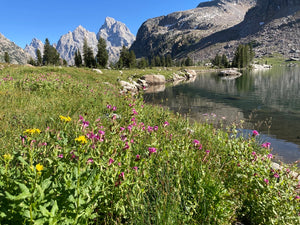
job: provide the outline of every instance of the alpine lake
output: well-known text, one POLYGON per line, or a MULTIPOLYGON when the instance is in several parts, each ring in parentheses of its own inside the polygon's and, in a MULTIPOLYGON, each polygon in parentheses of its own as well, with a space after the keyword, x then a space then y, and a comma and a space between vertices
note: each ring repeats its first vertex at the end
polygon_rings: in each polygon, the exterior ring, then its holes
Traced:
POLYGON ((189 121, 208 122, 219 128, 231 127, 235 124, 239 134, 246 137, 251 136, 253 130, 257 130, 261 134, 255 137, 259 144, 270 142, 272 151, 276 159, 288 163, 294 163, 300 160, 300 66, 277 66, 270 69, 264 70, 242 71, 243 75, 236 79, 225 79, 221 77, 215 72, 199 72, 195 79, 192 81, 170 86, 154 86, 143 95, 146 102, 163 106, 189 119, 189 121))

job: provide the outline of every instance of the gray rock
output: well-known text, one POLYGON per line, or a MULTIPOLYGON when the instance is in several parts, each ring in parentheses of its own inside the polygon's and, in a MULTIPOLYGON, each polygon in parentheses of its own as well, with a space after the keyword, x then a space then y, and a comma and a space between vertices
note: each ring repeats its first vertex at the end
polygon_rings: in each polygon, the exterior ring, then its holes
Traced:
POLYGON ((167 83, 166 82, 165 76, 161 75, 144 75, 141 79, 145 80, 147 84, 154 85, 163 84, 167 83))
POLYGON ((109 60, 112 62, 116 62, 119 58, 120 51, 123 46, 124 46, 129 48, 134 41, 135 40, 135 36, 131 33, 129 29, 125 24, 110 17, 106 17, 104 24, 102 25, 97 34, 97 39, 102 38, 106 40, 107 48, 107 49, 109 53, 109 60))
POLYGON ((56 48, 59 53, 61 57, 67 61, 69 65, 74 65, 74 59, 75 53, 78 49, 83 55, 83 47, 84 41, 86 38, 89 47, 91 47, 95 57, 97 53, 97 45, 98 41, 96 37, 96 34, 87 30, 80 25, 72 32, 70 31, 66 34, 62 36, 61 37, 57 44, 56 48))
POLYGON ((36 59, 37 58, 36 51, 38 48, 43 56, 44 47, 44 43, 42 41, 35 38, 33 38, 31 43, 30 44, 25 46, 24 51, 28 53, 33 59, 36 59))

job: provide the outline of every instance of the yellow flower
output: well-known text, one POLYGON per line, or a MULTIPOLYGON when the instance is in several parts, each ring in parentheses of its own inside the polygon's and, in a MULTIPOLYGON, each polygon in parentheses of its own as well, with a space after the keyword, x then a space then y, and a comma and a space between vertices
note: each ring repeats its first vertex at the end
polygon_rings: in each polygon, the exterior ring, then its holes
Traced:
POLYGON ((8 153, 3 155, 4 160, 10 161, 12 158, 12 156, 8 153))
POLYGON ((81 143, 82 144, 86 144, 87 142, 87 138, 86 140, 85 136, 80 136, 77 138, 75 138, 75 141, 77 141, 81 143))
POLYGON ((69 116, 67 117, 60 115, 59 118, 60 116, 61 121, 68 122, 72 121, 71 120, 71 118, 69 116))
POLYGON ((34 129, 27 129, 22 133, 27 134, 28 134, 32 135, 36 133, 40 134, 41 132, 41 130, 36 128, 32 128, 34 129))
POLYGON ((36 165, 36 170, 39 172, 43 170, 43 165, 41 165, 40 163, 36 165))

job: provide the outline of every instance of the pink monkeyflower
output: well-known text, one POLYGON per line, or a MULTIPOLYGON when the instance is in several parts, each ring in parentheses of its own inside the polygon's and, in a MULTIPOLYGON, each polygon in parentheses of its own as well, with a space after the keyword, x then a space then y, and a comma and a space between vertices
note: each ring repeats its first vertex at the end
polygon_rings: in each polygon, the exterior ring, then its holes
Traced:
POLYGON ((63 158, 63 154, 59 154, 58 156, 59 158, 63 158))
POLYGON ((153 130, 154 128, 154 131, 156 131, 158 130, 158 126, 154 126, 153 130))
POLYGON ((210 152, 210 150, 206 150, 206 154, 209 154, 210 152))
POLYGON ((274 176, 275 178, 279 178, 279 174, 277 173, 275 173, 274 176))
POLYGON ((272 159, 273 157, 273 155, 272 154, 268 154, 267 157, 267 158, 272 159))
POLYGON ((264 142, 261 146, 261 147, 269 149, 271 144, 272 143, 267 142, 265 144, 264 142))
POLYGON ((132 110, 132 112, 134 115, 138 115, 138 113, 135 109, 134 107, 132 110))
POLYGON ((254 151, 251 153, 254 157, 256 154, 256 152, 254 151))
POLYGON ((133 145, 134 141, 133 138, 132 140, 131 138, 130 143, 132 143, 133 145))
POLYGON ((92 163, 90 164, 94 163, 94 160, 91 158, 90 158, 87 160, 87 164, 92 163))
POLYGON ((153 130, 153 127, 149 126, 148 127, 147 129, 150 134, 153 130))
POLYGON ((125 147, 122 149, 125 150, 130 148, 130 147, 127 141, 125 144, 125 147))
POLYGON ((200 140, 199 142, 196 138, 194 141, 193 139, 193 142, 195 146, 200 145, 200 140))
POLYGON ((131 131, 133 127, 132 125, 128 125, 127 129, 131 132, 131 131))
POLYGON ((101 136, 104 135, 105 135, 105 131, 99 130, 98 132, 101 136))
POLYGON ((111 105, 107 105, 107 108, 110 109, 113 107, 111 105))
POLYGON ((123 131, 126 129, 124 127, 120 127, 120 130, 123 131))
POLYGON ((109 160, 109 165, 111 165, 114 161, 111 157, 109 160))
POLYGON ((296 195, 295 198, 296 200, 300 200, 300 196, 296 195))
POLYGON ((149 147, 148 151, 149 149, 149 152, 150 156, 152 153, 156 153, 157 151, 157 149, 153 147, 149 147))
POLYGON ((135 161, 139 161, 140 159, 140 155, 136 155, 136 157, 135 161))
POLYGON ((167 121, 166 121, 165 121, 163 126, 165 127, 170 125, 169 124, 167 121))
POLYGON ((138 170, 138 167, 134 166, 136 167, 133 167, 134 171, 135 169, 137 173, 138 170))
POLYGON ((135 121, 137 119, 134 117, 132 117, 131 121, 135 121))
POLYGON ((268 185, 269 184, 269 180, 268 179, 264 179, 264 182, 268 185))
POLYGON ((259 132, 257 130, 253 130, 252 132, 252 136, 254 136, 254 137, 259 135, 259 132))
POLYGON ((121 178, 124 180, 125 177, 124 172, 121 172, 119 176, 121 178))
POLYGON ((117 109, 117 107, 115 106, 113 106, 112 111, 116 111, 117 109))

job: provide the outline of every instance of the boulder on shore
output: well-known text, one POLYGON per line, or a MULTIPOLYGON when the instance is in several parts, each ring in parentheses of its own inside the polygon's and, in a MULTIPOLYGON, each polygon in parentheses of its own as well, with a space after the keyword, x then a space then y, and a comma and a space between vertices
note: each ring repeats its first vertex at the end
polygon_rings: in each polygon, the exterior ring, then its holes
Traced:
POLYGON ((165 84, 166 82, 165 76, 161 75, 144 75, 141 79, 146 81, 147 84, 152 85, 165 84))

